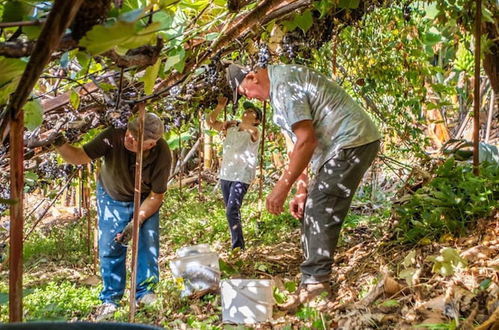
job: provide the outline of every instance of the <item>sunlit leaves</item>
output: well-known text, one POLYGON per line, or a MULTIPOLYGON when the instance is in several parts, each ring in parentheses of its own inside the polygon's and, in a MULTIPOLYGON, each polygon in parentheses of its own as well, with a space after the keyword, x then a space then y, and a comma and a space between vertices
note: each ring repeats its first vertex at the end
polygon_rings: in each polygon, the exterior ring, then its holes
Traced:
POLYGON ((426 259, 433 262, 432 272, 439 273, 443 276, 453 275, 457 269, 463 269, 467 264, 466 260, 460 257, 458 251, 452 248, 444 248, 440 251, 440 255, 429 257, 426 259))
POLYGON ((298 15, 296 16, 294 20, 295 25, 298 27, 305 33, 309 30, 313 23, 312 11, 308 10, 303 13, 304 14, 298 15))
POLYGON ((460 43, 457 50, 455 58, 454 63, 453 63, 456 70, 463 71, 469 74, 472 74, 474 69, 474 57, 470 50, 469 50, 465 47, 463 43, 460 43))
POLYGON ((165 72, 169 70, 173 67, 173 68, 182 73, 185 65, 186 53, 184 49, 182 48, 176 48, 168 53, 168 57, 166 62, 164 66, 164 70, 165 72))
POLYGON ((72 88, 70 95, 70 103, 73 108, 73 109, 77 110, 79 108, 80 102, 80 97, 78 93, 73 89, 72 88))
POLYGON ((7 101, 9 96, 15 89, 26 66, 26 62, 19 59, 14 59, 10 58, 0 57, 0 104, 5 104, 7 101))
POLYGON ((43 121, 43 109, 39 101, 35 100, 29 102, 25 104, 24 109, 24 124, 28 130, 32 131, 41 125, 43 121))
POLYGON ((9 22, 22 21, 24 17, 30 13, 33 7, 23 1, 8 0, 3 4, 3 8, 2 21, 5 22, 9 22))
POLYGON ((119 21, 110 26, 96 25, 80 40, 80 46, 85 47, 89 53, 96 55, 112 49, 117 46, 124 49, 132 49, 150 43, 155 37, 155 33, 158 29, 161 23, 155 22, 144 28, 137 28, 135 22, 119 21))
POLYGON ((161 63, 161 59, 158 59, 155 64, 146 68, 146 71, 142 79, 144 82, 144 91, 146 95, 148 95, 152 94, 154 86, 156 79, 158 76, 159 68, 161 63))

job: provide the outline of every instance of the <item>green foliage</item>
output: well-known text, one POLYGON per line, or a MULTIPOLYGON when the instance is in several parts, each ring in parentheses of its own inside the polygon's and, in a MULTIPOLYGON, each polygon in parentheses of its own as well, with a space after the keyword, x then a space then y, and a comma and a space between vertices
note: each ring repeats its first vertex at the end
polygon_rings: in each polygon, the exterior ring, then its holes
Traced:
POLYGON ((433 262, 432 272, 439 273, 443 276, 453 275, 457 269, 463 269, 467 264, 466 260, 460 257, 458 251, 454 249, 450 248, 443 248, 438 256, 431 256, 426 259, 433 262))
POLYGON ((41 125, 43 121, 43 108, 38 100, 34 100, 29 102, 24 105, 24 124, 28 130, 32 131, 41 125))
POLYGON ((154 32, 156 32, 160 25, 160 23, 156 22, 146 27, 142 27, 135 21, 120 20, 110 26, 96 25, 80 40, 80 46, 85 47, 88 52, 94 55, 97 55, 114 48, 118 47, 123 50, 134 48, 150 43, 155 37, 154 32))
POLYGON ((443 234, 462 235, 467 227, 480 217, 488 216, 492 211, 498 207, 499 193, 499 165, 484 163, 480 168, 480 176, 475 176, 472 172, 472 167, 468 164, 461 164, 451 158, 437 169, 435 178, 429 183, 415 192, 399 205, 395 206, 395 210, 399 219, 397 231, 401 240, 407 242, 417 242, 424 238, 433 239, 439 239, 443 234))
POLYGON ((8 100, 10 94, 15 90, 23 72, 26 66, 26 62, 22 60, 2 57, 0 55, 0 105, 5 104, 8 100))
POLYGON ((159 68, 161 63, 161 59, 158 59, 155 64, 146 68, 146 71, 144 76, 143 77, 142 81, 144 81, 144 91, 146 95, 148 95, 152 94, 155 82, 158 75, 159 68))
POLYGON ((83 286, 79 286, 68 281, 56 282, 50 282, 45 286, 35 288, 33 292, 24 298, 24 308, 27 321, 42 320, 69 320, 75 317, 84 317, 89 314, 92 309, 99 304, 98 295, 99 287, 90 288, 83 286))

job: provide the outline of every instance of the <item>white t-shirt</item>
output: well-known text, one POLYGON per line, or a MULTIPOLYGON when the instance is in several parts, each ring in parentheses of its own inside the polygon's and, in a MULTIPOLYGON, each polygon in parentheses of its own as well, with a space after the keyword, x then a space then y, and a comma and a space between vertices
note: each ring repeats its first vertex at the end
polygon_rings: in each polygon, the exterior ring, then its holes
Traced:
POLYGON ((249 184, 253 181, 258 163, 258 150, 259 140, 253 142, 250 133, 245 131, 240 131, 238 126, 228 128, 226 137, 223 144, 223 156, 220 173, 220 179, 231 181, 237 181, 249 184))
POLYGON ((296 140, 291 128, 293 124, 305 120, 312 120, 314 129, 318 144, 312 157, 312 170, 316 172, 341 149, 361 146, 379 140, 381 137, 375 125, 363 108, 340 86, 325 76, 306 67, 297 65, 270 65, 268 69, 270 84, 270 101, 274 112, 273 119, 275 123, 288 133, 291 138, 296 140))

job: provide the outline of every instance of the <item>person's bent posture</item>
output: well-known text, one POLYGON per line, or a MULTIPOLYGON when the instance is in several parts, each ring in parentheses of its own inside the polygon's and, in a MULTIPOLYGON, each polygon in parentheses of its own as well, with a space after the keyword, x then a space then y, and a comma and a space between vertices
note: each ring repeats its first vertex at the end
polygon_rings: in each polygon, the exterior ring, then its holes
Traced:
POLYGON ((245 109, 240 122, 234 121, 218 121, 217 118, 220 112, 225 106, 227 102, 227 98, 220 96, 218 105, 215 109, 208 117, 207 122, 208 126, 218 131, 226 133, 226 135, 223 146, 223 157, 220 172, 220 180, 226 211, 226 215, 231 233, 232 249, 238 248, 244 249, 245 245, 242 228, 240 208, 244 197, 248 188, 255 176, 257 165, 259 137, 259 131, 257 127, 261 120, 261 111, 250 102, 244 104, 245 109))
MULTIPOLYGON (((99 297, 103 304, 98 308, 96 319, 100 320, 112 316, 124 293, 126 282, 126 269, 125 262, 127 248, 126 244, 131 237, 134 206, 134 196, 136 153, 138 145, 138 122, 136 119, 129 121, 127 129, 107 128, 90 142, 81 147, 76 147, 64 142, 63 137, 55 140, 56 149, 64 160, 72 164, 84 164, 100 157, 104 160, 100 171, 97 186, 97 201, 99 225, 99 251, 100 265, 103 287, 99 297)), ((141 189, 142 197, 139 213, 140 226, 138 248, 137 281, 136 299, 140 303, 148 304, 155 299, 153 288, 159 279, 158 257, 159 253, 159 211, 167 185, 171 162, 171 155, 167 143, 162 137, 164 130, 164 125, 160 118, 154 114, 148 112, 145 116, 143 154, 142 183, 141 189)))
POLYGON ((296 193, 289 206, 291 214, 296 218, 302 219, 302 244, 305 260, 301 265, 302 276, 300 289, 297 295, 284 307, 295 308, 301 303, 308 301, 325 292, 330 293, 329 283, 334 253, 343 221, 348 211, 354 194, 364 174, 374 159, 379 149, 380 135, 374 124, 365 111, 337 84, 323 75, 303 66, 293 65, 272 65, 267 68, 258 68, 252 71, 232 63, 227 69, 227 77, 236 98, 238 93, 247 97, 262 100, 270 100, 274 112, 273 120, 295 143, 288 143, 289 163, 266 200, 266 207, 271 214, 280 214, 283 210, 283 204, 294 183, 297 182, 296 193), (306 170, 310 161, 314 177, 309 183, 306 170))

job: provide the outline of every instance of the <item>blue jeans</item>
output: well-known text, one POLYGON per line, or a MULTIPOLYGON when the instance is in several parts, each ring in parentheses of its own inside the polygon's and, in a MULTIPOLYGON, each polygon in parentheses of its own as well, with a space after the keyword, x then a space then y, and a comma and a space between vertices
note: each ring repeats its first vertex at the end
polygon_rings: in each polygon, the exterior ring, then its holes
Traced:
MULTIPOLYGON (((118 201, 111 198, 99 183, 97 186, 97 198, 99 225, 99 249, 100 267, 103 284, 103 288, 98 298, 104 302, 110 302, 118 304, 122 297, 126 286, 126 255, 127 247, 114 241, 116 234, 121 232, 124 228, 133 218, 134 203, 118 201)), ((159 278, 158 256, 159 254, 159 210, 146 220, 140 228, 139 235, 137 274, 137 282, 136 299, 140 299, 145 294, 151 291, 151 287, 158 282, 159 278)))
POLYGON ((220 181, 226 209, 226 216, 228 221, 231 234, 232 249, 238 248, 244 249, 245 245, 242 228, 240 210, 242 203, 242 201, 246 193, 249 186, 248 184, 237 181, 221 180, 220 181))

